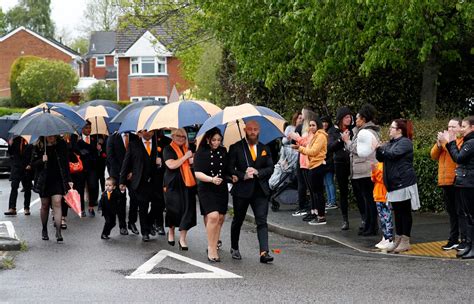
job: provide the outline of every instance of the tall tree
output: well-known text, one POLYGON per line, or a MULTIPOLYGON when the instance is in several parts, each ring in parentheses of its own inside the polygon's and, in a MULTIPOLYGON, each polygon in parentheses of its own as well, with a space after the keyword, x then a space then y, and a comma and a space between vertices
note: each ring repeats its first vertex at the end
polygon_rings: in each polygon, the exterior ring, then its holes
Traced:
POLYGON ((196 0, 200 5, 208 24, 216 34, 230 49, 239 63, 239 68, 247 75, 265 80, 266 86, 270 88, 296 71, 312 70, 314 84, 321 86, 331 75, 355 68, 362 75, 369 75, 375 71, 389 67, 395 68, 422 67, 423 84, 420 95, 423 116, 430 117, 434 115, 436 107, 436 93, 439 67, 447 62, 461 59, 461 49, 472 45, 474 29, 473 23, 474 5, 473 1, 415 0, 402 0, 390 1, 368 0, 347 1, 343 0, 325 1, 288 1, 270 0, 266 1, 232 0, 213 1, 209 0, 196 0))
POLYGON ((54 23, 51 18, 51 7, 50 9, 51 0, 20 0, 18 5, 15 6, 6 13, 6 17, 9 29, 10 30, 14 29, 20 26, 24 26, 48 38, 53 38, 55 28, 54 23))
POLYGON ((121 13, 119 6, 117 5, 118 1, 114 0, 90 0, 86 6, 84 17, 85 17, 84 31, 88 32, 93 31, 112 31, 116 30, 117 23, 121 13))
POLYGON ((3 36, 7 31, 7 23, 6 16, 3 12, 1 6, 0 8, 0 36, 3 36))

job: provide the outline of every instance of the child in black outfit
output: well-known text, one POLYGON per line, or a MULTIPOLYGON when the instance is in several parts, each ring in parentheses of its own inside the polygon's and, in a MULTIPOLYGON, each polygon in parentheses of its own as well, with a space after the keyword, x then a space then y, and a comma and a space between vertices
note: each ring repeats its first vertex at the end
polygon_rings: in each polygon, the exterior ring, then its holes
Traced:
POLYGON ((116 180, 112 177, 108 177, 105 182, 105 190, 101 196, 100 201, 102 208, 102 214, 105 218, 105 222, 102 234, 101 235, 101 239, 109 239, 110 232, 116 224, 116 220, 117 210, 119 203, 122 198, 121 194, 118 190, 116 186, 116 180))

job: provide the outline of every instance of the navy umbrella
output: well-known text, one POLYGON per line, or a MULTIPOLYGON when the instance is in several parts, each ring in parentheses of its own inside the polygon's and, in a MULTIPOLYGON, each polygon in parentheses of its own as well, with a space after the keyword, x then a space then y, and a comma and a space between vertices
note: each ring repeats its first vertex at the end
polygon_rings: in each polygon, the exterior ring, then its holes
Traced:
POLYGON ((119 112, 111 121, 113 123, 123 123, 126 117, 132 110, 137 109, 141 109, 148 106, 162 106, 166 104, 165 102, 156 100, 152 99, 154 100, 144 100, 136 102, 134 102, 128 105, 119 112))
POLYGON ((100 105, 113 108, 119 111, 121 110, 121 106, 117 104, 117 103, 110 100, 106 100, 98 99, 97 100, 93 100, 85 103, 79 106, 79 109, 85 108, 89 106, 98 106, 100 105))

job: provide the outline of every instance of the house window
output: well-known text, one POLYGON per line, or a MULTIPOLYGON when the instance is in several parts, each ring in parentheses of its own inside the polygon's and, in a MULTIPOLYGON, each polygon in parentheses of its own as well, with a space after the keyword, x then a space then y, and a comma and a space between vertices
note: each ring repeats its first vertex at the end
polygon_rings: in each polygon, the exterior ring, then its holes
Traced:
POLYGON ((149 100, 155 100, 157 101, 166 103, 167 101, 167 97, 161 96, 133 96, 135 97, 131 97, 130 100, 131 102, 135 102, 149 100))
POLYGON ((105 56, 97 56, 96 59, 96 66, 99 67, 104 67, 105 65, 105 56))
POLYGON ((166 57, 131 57, 130 63, 131 67, 131 75, 164 75, 167 73, 166 66, 166 57))
POLYGON ((114 66, 117 67, 118 65, 118 56, 114 56, 114 66))

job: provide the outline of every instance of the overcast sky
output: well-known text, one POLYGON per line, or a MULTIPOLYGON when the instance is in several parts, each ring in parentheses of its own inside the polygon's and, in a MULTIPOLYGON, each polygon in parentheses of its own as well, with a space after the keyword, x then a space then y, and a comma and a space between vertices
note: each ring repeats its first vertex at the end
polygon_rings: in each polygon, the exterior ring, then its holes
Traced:
MULTIPOLYGON (((67 39, 70 40, 82 34, 79 29, 82 16, 84 12, 85 6, 88 0, 51 0, 51 16, 56 25, 56 30, 57 34, 66 32, 67 39)), ((4 12, 17 4, 19 0, 0 0, 0 6, 4 12)))

